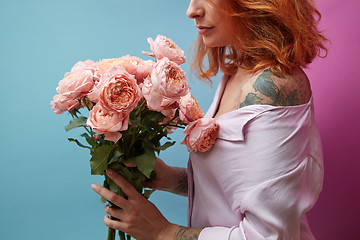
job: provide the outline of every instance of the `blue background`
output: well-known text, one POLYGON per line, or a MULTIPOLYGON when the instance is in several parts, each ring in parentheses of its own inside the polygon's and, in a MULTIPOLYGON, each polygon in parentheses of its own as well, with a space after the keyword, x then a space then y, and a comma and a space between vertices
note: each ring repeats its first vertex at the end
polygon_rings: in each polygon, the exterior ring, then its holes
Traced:
MULTIPOLYGON (((128 1, 114 0, 97 1, 93 0, 32 1, 18 0, 8 1, 0 0, 0 74, 1 78, 0 99, 1 152, 0 197, 0 239, 8 240, 75 239, 106 239, 107 229, 103 222, 104 213, 103 206, 98 200, 98 196, 90 188, 91 183, 102 184, 102 176, 90 176, 89 152, 67 141, 68 136, 77 138, 82 131, 65 132, 64 127, 71 118, 68 114, 56 115, 51 111, 50 101, 55 94, 58 83, 77 61, 89 59, 96 61, 103 58, 114 58, 128 54, 149 59, 140 52, 150 50, 146 37, 156 38, 157 34, 165 35, 173 40, 188 54, 190 47, 196 38, 197 34, 192 20, 187 18, 185 13, 189 1, 147 0, 128 1)), ((187 198, 156 191, 150 198, 169 221, 186 226, 187 198)), ((184 136, 180 130, 174 133, 173 138, 178 144, 160 155, 169 165, 186 166, 188 155, 185 147, 179 144, 184 136)), ((214 93, 208 84, 200 83, 194 77, 190 78, 192 92, 204 110, 208 108, 214 93)), ((187 62, 183 67, 187 73, 190 67, 187 62)))

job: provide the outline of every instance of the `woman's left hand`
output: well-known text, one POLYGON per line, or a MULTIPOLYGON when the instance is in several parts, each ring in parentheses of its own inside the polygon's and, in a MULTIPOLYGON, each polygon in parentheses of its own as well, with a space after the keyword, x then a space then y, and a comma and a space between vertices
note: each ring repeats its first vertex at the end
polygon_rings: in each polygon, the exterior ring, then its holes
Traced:
POLYGON ((128 234, 136 239, 141 240, 172 239, 166 237, 171 234, 176 226, 175 224, 171 224, 160 212, 155 205, 146 199, 128 182, 113 170, 107 168, 106 173, 123 191, 127 195, 128 199, 122 197, 101 186, 93 184, 92 187, 94 191, 117 206, 119 208, 106 206, 104 212, 120 220, 113 220, 107 215, 105 216, 104 221, 105 225, 111 228, 119 230, 128 234))

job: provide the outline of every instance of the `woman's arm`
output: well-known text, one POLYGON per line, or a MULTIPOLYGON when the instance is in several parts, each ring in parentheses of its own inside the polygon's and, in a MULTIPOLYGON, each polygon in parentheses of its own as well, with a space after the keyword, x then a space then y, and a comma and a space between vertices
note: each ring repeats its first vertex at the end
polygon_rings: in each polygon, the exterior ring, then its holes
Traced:
POLYGON ((150 182, 145 182, 144 185, 145 187, 159 190, 166 191, 176 194, 184 196, 188 196, 188 191, 187 170, 186 168, 174 167, 169 166, 164 162, 161 159, 157 158, 155 165, 154 172, 156 173, 156 177, 154 181, 150 182))
POLYGON ((197 229, 193 228, 185 227, 177 225, 177 230, 175 231, 175 235, 173 239, 176 240, 197 240, 200 234, 201 230, 202 229, 197 229))
POLYGON ((146 199, 129 183, 114 171, 108 169, 107 174, 123 191, 127 195, 127 199, 120 196, 99 185, 92 185, 92 189, 103 197, 117 206, 118 207, 113 207, 105 206, 105 212, 120 220, 114 220, 105 215, 104 222, 108 227, 122 231, 139 240, 193 240, 197 239, 202 229, 189 228, 173 224, 169 222, 165 218, 156 207, 156 206, 146 199))

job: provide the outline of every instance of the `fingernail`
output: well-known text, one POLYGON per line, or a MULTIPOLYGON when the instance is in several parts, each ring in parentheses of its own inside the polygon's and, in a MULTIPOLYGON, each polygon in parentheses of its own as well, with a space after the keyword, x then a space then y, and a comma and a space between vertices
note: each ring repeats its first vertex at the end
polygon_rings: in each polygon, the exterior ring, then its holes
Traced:
POLYGON ((91 184, 91 186, 93 190, 96 190, 100 187, 96 184, 91 184))

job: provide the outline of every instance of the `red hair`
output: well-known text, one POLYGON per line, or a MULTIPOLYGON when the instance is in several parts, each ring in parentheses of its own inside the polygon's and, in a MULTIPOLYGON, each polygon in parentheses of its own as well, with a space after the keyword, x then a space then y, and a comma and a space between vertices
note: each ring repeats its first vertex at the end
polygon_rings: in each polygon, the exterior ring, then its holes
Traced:
POLYGON ((196 71, 199 79, 208 79, 216 75, 219 69, 226 74, 233 75, 239 66, 247 69, 251 74, 269 67, 276 74, 280 76, 293 73, 294 70, 299 67, 306 67, 317 56, 322 57, 320 52, 325 51, 324 57, 327 53, 327 49, 324 44, 327 40, 317 28, 317 24, 321 18, 321 15, 314 5, 313 0, 223 0, 221 6, 215 5, 213 2, 209 1, 213 6, 223 13, 230 17, 234 30, 239 33, 234 41, 238 44, 236 48, 241 49, 240 53, 235 51, 235 46, 215 47, 207 47, 203 42, 200 36, 193 47, 195 54, 191 68, 196 71), (204 59, 207 55, 208 61, 208 69, 204 70, 204 59))

